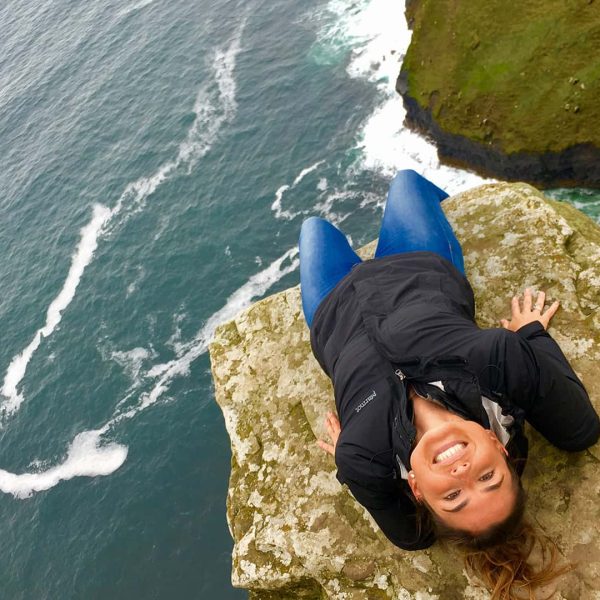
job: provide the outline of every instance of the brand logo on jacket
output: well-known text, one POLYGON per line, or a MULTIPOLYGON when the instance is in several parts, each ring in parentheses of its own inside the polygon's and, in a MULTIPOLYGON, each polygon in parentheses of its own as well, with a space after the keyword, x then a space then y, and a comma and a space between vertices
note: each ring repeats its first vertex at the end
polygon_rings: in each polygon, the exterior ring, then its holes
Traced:
POLYGON ((355 412, 358 413, 370 402, 375 398, 377 394, 376 393, 374 389, 371 394, 366 398, 355 408, 355 412))

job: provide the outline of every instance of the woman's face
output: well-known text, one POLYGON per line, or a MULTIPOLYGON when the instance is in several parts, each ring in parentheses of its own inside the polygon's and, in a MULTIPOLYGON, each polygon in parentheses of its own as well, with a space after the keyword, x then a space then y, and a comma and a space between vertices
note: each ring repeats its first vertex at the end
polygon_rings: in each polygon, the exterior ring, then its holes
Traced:
POLYGON ((511 513, 516 497, 516 491, 511 472, 505 460, 505 449, 492 432, 471 421, 459 420, 446 423, 426 432, 415 448, 411 456, 412 470, 409 474, 409 485, 418 501, 424 500, 446 525, 476 534, 503 520, 511 513))

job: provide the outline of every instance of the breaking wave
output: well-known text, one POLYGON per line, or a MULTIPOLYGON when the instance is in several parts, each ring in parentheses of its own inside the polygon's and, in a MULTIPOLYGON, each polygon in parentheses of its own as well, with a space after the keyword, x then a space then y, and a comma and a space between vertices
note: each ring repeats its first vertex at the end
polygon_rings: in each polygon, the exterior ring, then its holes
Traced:
POLYGON ((346 71, 350 77, 368 80, 375 84, 378 92, 374 109, 357 133, 356 148, 361 151, 357 166, 359 170, 375 171, 390 179, 399 169, 414 169, 451 194, 494 180, 482 178, 472 173, 442 165, 439 161, 436 147, 420 135, 407 129, 404 125, 405 113, 402 100, 395 90, 395 83, 412 36, 405 19, 403 2, 390 3, 386 0, 363 0, 349 5, 341 0, 331 0, 320 14, 322 24, 315 43, 320 49, 313 52, 314 56, 336 56, 335 61, 348 60, 346 71))

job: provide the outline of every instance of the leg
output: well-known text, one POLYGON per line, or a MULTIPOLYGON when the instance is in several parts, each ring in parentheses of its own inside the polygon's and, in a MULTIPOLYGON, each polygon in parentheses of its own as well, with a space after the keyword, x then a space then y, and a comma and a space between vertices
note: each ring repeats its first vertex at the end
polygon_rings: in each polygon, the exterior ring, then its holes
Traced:
POLYGON ((461 248, 439 203, 449 195, 413 170, 399 171, 392 182, 389 191, 375 256, 380 257, 397 253, 420 251, 429 251, 437 253, 453 263, 456 268, 464 273, 464 266, 461 248))
POLYGON ((316 310, 325 297, 346 274, 350 272, 351 268, 362 261, 351 248, 344 234, 324 219, 312 217, 304 221, 301 231, 299 244, 300 256, 300 274, 303 311, 309 328, 316 310))

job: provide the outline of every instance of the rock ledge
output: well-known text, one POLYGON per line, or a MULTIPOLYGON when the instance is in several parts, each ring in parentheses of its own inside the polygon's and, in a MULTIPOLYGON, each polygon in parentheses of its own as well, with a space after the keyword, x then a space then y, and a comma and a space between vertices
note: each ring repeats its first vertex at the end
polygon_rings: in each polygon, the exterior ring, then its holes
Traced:
MULTIPOLYGON (((262 300, 219 328, 209 349, 217 399, 232 443, 232 467, 227 505, 229 526, 234 540, 232 585, 249 589, 253 599, 358 599, 445 600, 490 597, 476 582, 468 580, 458 559, 436 545, 427 551, 411 553, 401 551, 388 542, 367 513, 336 480, 334 462, 316 446, 316 439, 324 435, 322 423, 325 412, 334 407, 330 383, 312 356, 306 327, 301 314, 298 286, 262 300)), ((560 298, 562 305, 551 330, 589 390, 596 407, 600 406, 600 388, 595 378, 600 350, 600 227, 570 206, 549 201, 527 184, 496 184, 483 186, 448 199, 442 204, 463 245, 467 272, 475 290, 480 326, 493 327, 507 312, 511 296, 526 286, 547 290, 549 299, 560 298)), ((589 600, 600 598, 600 448, 573 455, 559 452, 530 430, 531 456, 523 481, 529 492, 530 518, 557 541, 566 558, 581 561, 575 572, 560 583, 554 598, 589 600)), ((364 252, 373 251, 373 243, 364 252)))

